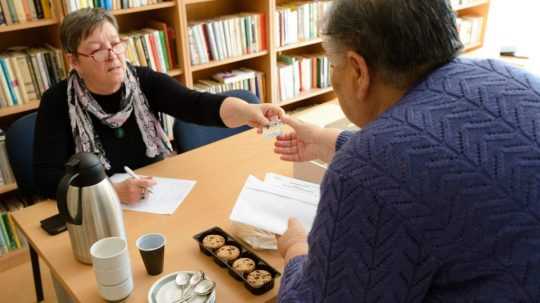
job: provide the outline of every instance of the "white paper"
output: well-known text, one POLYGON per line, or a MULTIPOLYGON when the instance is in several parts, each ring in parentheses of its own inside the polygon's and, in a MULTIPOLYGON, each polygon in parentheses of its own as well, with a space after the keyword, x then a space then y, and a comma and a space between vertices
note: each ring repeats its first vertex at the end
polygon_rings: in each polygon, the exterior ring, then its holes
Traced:
POLYGON ((317 190, 317 194, 307 194, 305 190, 299 190, 289 186, 284 186, 292 181, 273 174, 268 177, 269 182, 262 182, 253 176, 249 176, 238 198, 230 216, 231 221, 249 225, 281 235, 287 230, 288 218, 293 217, 299 219, 308 232, 311 229, 316 213, 319 197, 317 190))
MULTIPOLYGON (((170 178, 154 177, 156 184, 151 189, 152 193, 147 192, 145 199, 142 200, 136 203, 122 204, 123 209, 144 212, 160 214, 173 214, 191 191, 197 182, 192 180, 174 179, 170 178)), ((113 182, 121 182, 130 177, 128 174, 115 174, 109 178, 113 182)))

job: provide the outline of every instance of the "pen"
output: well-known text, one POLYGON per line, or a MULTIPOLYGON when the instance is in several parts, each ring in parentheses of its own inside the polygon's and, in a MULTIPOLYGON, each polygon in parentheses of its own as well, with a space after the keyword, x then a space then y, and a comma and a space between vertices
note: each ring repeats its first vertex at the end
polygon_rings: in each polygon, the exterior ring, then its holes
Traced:
MULTIPOLYGON (((125 172, 133 178, 136 179, 140 179, 140 177, 133 171, 129 168, 130 167, 125 166, 124 167, 125 172)), ((153 193, 151 189, 150 188, 146 188, 146 189, 148 192, 153 193)))

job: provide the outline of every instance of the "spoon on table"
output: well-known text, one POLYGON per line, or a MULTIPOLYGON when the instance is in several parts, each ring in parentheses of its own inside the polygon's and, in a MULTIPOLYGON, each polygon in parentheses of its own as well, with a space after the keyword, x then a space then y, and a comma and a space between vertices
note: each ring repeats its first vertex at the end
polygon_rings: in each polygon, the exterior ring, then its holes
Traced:
POLYGON ((172 302, 175 303, 184 303, 189 301, 195 296, 205 296, 211 293, 215 287, 215 282, 208 280, 204 279, 200 281, 193 287, 191 294, 178 300, 172 302))

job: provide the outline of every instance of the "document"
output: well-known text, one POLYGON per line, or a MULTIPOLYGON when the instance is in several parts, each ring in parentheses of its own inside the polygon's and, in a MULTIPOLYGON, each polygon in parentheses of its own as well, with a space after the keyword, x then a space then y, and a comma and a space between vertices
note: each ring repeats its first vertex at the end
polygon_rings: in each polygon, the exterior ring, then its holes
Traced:
MULTIPOLYGON (((139 202, 128 204, 122 204, 123 209, 135 211, 169 215, 174 213, 194 187, 197 182, 192 180, 174 179, 170 178, 154 177, 154 179, 157 183, 151 188, 152 193, 148 192, 145 198, 139 202)), ((115 174, 109 178, 113 182, 121 182, 130 177, 128 174, 115 174)))
POLYGON ((320 195, 319 185, 292 178, 287 177, 274 174, 267 174, 264 182, 251 175, 247 178, 246 182, 242 190, 230 215, 231 221, 249 225, 271 232, 281 235, 287 230, 288 218, 294 217, 300 220, 308 232, 311 228, 315 217, 320 195))

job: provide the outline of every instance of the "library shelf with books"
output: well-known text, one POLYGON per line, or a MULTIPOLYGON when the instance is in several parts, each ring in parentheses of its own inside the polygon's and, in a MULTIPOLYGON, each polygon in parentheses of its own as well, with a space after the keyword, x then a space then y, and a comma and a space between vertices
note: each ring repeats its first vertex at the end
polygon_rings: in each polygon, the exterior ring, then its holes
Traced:
POLYGON ((270 0, 260 1, 252 1, 224 0, 220 1, 204 0, 187 0, 182 2, 181 9, 182 13, 181 24, 183 37, 185 37, 184 53, 189 54, 184 57, 184 71, 186 75, 186 84, 190 87, 197 89, 203 86, 200 81, 206 81, 213 78, 217 73, 228 72, 245 68, 262 75, 257 79, 264 79, 262 89, 263 102, 270 102, 269 88, 271 67, 269 39, 270 25, 268 19, 271 4, 270 0))
POLYGON ((13 31, 17 31, 25 29, 29 29, 39 27, 54 25, 58 23, 57 19, 48 18, 50 19, 41 19, 32 21, 28 21, 20 23, 18 23, 10 25, 6 25, 0 26, 0 33, 3 33, 13 31))

